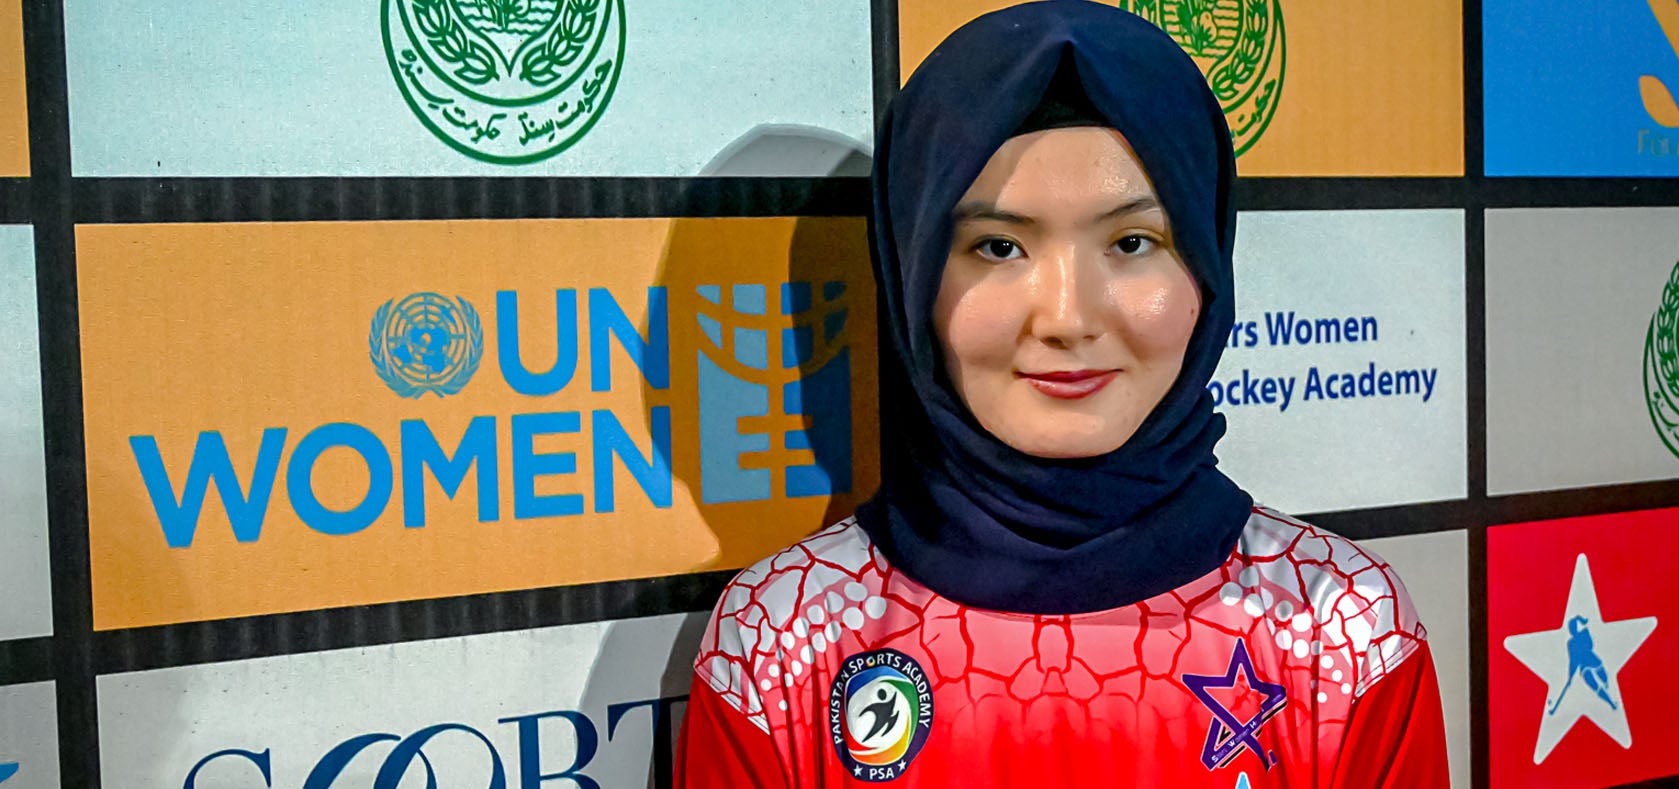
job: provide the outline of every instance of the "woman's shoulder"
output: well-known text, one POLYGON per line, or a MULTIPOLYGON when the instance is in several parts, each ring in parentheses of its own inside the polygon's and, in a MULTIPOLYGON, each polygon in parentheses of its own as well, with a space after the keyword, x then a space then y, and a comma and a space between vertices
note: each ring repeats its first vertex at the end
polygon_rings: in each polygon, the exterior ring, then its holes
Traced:
POLYGON ((1223 585, 1219 594, 1228 605, 1241 605, 1257 616, 1264 615, 1297 632, 1319 632, 1322 648, 1343 650, 1359 658, 1361 685, 1374 682, 1421 647, 1427 635, 1398 571, 1374 550, 1328 530, 1262 506, 1256 506, 1233 555, 1234 580, 1223 585))
POLYGON ((842 599, 858 598, 857 603, 878 590, 887 568, 885 562, 854 517, 848 517, 742 570, 727 585, 718 606, 720 615, 735 614, 749 607, 759 607, 772 626, 787 626, 813 597, 824 597, 831 591, 842 599))
POLYGON ((860 630, 884 614, 888 606, 883 594, 889 568, 854 518, 847 518, 806 538, 740 572, 724 589, 707 629, 695 668, 698 675, 759 725, 764 725, 756 684, 751 680, 768 661, 794 675, 813 663, 813 654, 837 642, 843 633, 860 630))

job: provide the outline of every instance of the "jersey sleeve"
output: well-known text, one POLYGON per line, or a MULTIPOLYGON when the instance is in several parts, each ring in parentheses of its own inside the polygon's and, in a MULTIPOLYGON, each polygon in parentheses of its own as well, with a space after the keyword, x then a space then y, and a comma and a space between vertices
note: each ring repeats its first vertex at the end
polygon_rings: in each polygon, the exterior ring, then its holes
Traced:
POLYGON ((758 727, 721 697, 703 678, 696 675, 676 751, 674 785, 676 789, 790 789, 779 755, 769 734, 758 727))
POLYGON ((1446 743, 1440 693, 1431 653, 1425 641, 1403 661, 1390 669, 1354 703, 1336 763, 1331 787, 1335 789, 1442 789, 1450 785, 1446 743))

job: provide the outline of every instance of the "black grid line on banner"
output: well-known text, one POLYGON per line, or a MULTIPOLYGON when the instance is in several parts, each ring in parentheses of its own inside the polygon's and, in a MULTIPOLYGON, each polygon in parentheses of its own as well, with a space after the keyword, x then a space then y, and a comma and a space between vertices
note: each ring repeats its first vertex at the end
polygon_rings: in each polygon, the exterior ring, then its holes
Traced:
POLYGON ((833 216, 862 216, 869 204, 867 178, 722 178, 505 178, 461 177, 447 178, 77 178, 73 184, 77 223, 251 222, 571 218, 833 216))
MULTIPOLYGON (((1463 47, 1464 156, 1466 181, 1476 186, 1467 193, 1465 225, 1465 323, 1467 491, 1471 501, 1484 505, 1486 500, 1487 460, 1485 230, 1484 136, 1483 87, 1483 12, 1480 0, 1464 0, 1463 47)), ((1488 690, 1487 683, 1486 538, 1487 512, 1463 523, 1468 530, 1467 602, 1469 607, 1470 756, 1471 784, 1476 787, 1490 786, 1488 690)))
POLYGON ((63 787, 100 787, 96 685, 93 667, 91 597, 77 285, 71 191, 71 169, 62 0, 33 0, 24 4, 23 12, 31 167, 31 183, 36 265, 48 511, 49 558, 52 582, 54 679, 56 688, 60 780, 63 787))
POLYGON ((39 637, 0 642, 0 684, 9 684, 35 682, 53 679, 54 643, 50 636, 39 637))
POLYGON ((442 598, 100 632, 95 634, 95 670, 102 674, 480 634, 710 610, 735 572, 731 570, 565 587, 442 598))
POLYGON ((29 179, 20 178, 0 178, 0 224, 29 224, 33 216, 29 192, 29 179))
MULTIPOLYGON (((0 642, 0 684, 56 681, 60 771, 64 787, 100 787, 96 677, 103 674, 710 609, 731 570, 96 632, 92 618, 75 238, 76 223, 248 222, 654 217, 866 216, 871 206, 867 178, 74 178, 71 163, 62 0, 25 0, 23 7, 31 173, 27 178, 0 178, 0 223, 34 225, 45 425, 54 635, 0 642)), ((1487 491, 1485 212, 1490 208, 1679 206, 1679 178, 1484 178, 1482 0, 1463 0, 1465 176, 1440 178, 1242 177, 1236 195, 1241 210, 1448 209, 1465 212, 1466 499, 1304 515, 1304 519, 1356 539, 1461 531, 1468 537, 1472 785, 1489 786, 1486 577, 1487 529, 1490 525, 1679 506, 1679 480, 1489 497, 1487 491)), ((872 91, 877 118, 900 84, 897 0, 871 0, 872 91)))

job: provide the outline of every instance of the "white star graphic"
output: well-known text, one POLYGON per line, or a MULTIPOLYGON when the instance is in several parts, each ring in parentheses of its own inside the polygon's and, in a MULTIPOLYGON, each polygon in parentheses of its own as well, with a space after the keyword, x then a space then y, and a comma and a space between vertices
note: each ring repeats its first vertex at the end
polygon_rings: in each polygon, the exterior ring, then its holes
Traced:
POLYGON ((1548 684, 1547 698, 1541 709, 1541 722, 1534 755, 1535 765, 1542 762, 1581 717, 1588 718, 1623 748, 1630 748, 1632 740, 1617 674, 1657 626, 1656 616, 1610 622, 1603 622, 1586 554, 1579 554, 1562 623, 1558 629, 1510 636, 1504 640, 1504 648, 1548 684))

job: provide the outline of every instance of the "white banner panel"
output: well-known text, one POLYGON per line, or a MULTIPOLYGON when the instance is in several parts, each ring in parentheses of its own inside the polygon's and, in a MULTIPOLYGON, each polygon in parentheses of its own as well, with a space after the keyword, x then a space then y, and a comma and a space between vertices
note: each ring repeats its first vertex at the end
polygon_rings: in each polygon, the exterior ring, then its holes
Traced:
POLYGON ((1488 211, 1486 219, 1486 295, 1488 489, 1494 495, 1679 478, 1679 208, 1617 209, 1521 209, 1488 211))
POLYGON ((0 225, 0 601, 0 640, 48 635, 52 627, 47 534, 46 493, 35 268, 31 227, 0 225))
POLYGON ((824 175, 873 139, 869 3, 667 0, 369 0, 359 2, 224 0, 187 6, 66 0, 65 19, 74 173, 83 176, 427 176, 446 175, 689 176, 762 138, 798 138, 801 155, 776 157, 767 175, 824 175))
POLYGON ((483 787, 499 771, 508 786, 646 787, 654 764, 669 759, 707 615, 698 613, 453 638, 104 676, 98 681, 102 773, 136 789, 238 789, 313 785, 343 787, 424 787, 428 762, 439 787, 483 787))
MULTIPOLYGON (((52 681, 20 685, 0 686, 0 789, 57 789, 60 785, 57 742, 56 697, 52 681)), ((107 785, 122 785, 111 781, 107 775, 107 785)))
POLYGON ((1466 496, 1464 221, 1460 210, 1250 212, 1240 215, 1236 253, 1236 325, 1209 391, 1230 425, 1217 450, 1222 469, 1263 503, 1288 512, 1309 513, 1456 499, 1466 496))
POLYGON ((1435 663, 1443 704, 1453 787, 1471 787, 1470 712, 1470 647, 1468 577, 1468 532, 1457 531, 1359 541, 1392 564, 1403 580, 1428 631, 1428 642, 1435 663))

